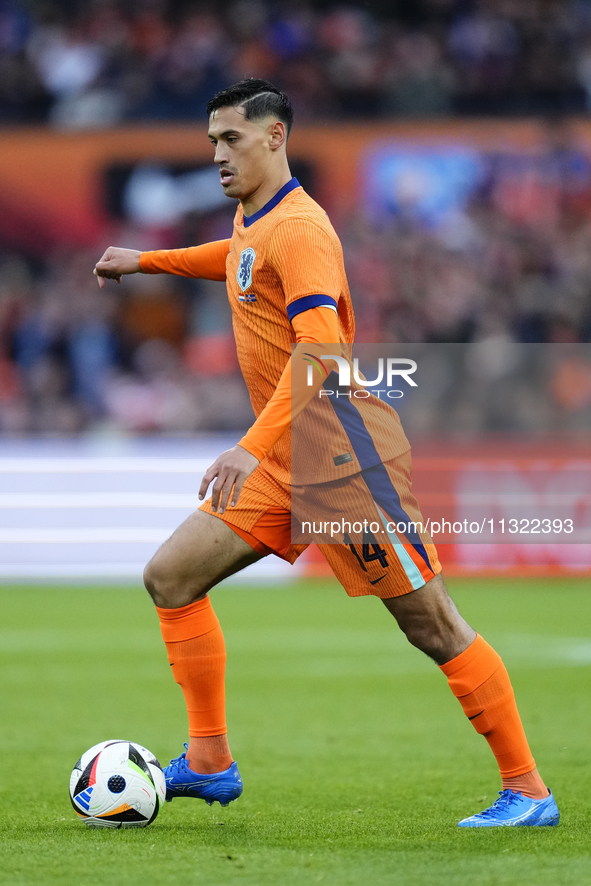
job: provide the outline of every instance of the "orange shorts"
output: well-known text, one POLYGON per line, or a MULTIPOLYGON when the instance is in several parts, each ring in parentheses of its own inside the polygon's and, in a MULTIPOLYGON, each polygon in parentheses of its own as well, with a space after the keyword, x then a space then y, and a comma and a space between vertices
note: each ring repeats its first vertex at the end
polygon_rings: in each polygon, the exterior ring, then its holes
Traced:
MULTIPOLYGON (((336 577, 351 597, 370 595, 385 598, 403 595, 419 588, 441 571, 436 550, 428 533, 422 530, 422 516, 411 490, 411 460, 410 451, 397 458, 335 482, 301 487, 284 486, 274 478, 260 465, 245 482, 238 503, 234 508, 228 507, 223 515, 212 514, 225 522, 263 556, 273 553, 293 564, 308 545, 301 531, 302 523, 311 514, 322 514, 324 521, 341 521, 346 514, 359 515, 360 506, 372 527, 371 534, 355 532, 355 524, 337 537, 322 532, 322 527, 314 526, 314 538, 336 577)), ((211 513, 211 499, 201 505, 200 510, 211 513)))

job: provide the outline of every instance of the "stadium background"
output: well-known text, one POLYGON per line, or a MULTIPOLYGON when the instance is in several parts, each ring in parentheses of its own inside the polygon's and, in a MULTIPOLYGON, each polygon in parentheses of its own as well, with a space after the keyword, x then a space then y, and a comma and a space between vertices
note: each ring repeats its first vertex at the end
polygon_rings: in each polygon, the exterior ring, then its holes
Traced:
MULTIPOLYGON (((591 4, 584 2, 462 2, 447 0, 350 5, 237 2, 221 13, 213 4, 165 2, 1 2, 0 14, 0 445, 3 485, 0 513, 0 575, 9 576, 139 575, 140 564, 192 507, 188 458, 201 464, 237 439, 253 418, 237 365, 223 284, 139 275, 100 293, 89 271, 109 243, 145 249, 186 245, 228 235, 234 210, 221 193, 205 136, 204 102, 216 90, 244 75, 268 77, 291 93, 297 113, 289 150, 294 172, 329 213, 343 241, 361 341, 576 345, 591 337, 591 30, 591 4), (137 458, 151 458, 150 471, 139 472, 137 458), (169 461, 182 459, 172 474, 169 461)), ((519 403, 503 415, 477 386, 446 425, 408 424, 419 473, 422 454, 457 454, 457 431, 468 433, 474 453, 486 443, 490 459, 507 458, 506 433, 535 437, 538 457, 565 459, 565 428, 579 458, 591 412, 591 366, 566 350, 545 391, 552 408, 541 411, 536 391, 523 390, 519 403)), ((588 572, 591 563, 563 548, 524 545, 479 554, 446 545, 442 552, 448 571, 588 572)), ((259 570, 283 575, 283 565, 271 557, 259 570)), ((323 572, 312 552, 299 571, 323 572)), ((516 470, 526 484, 530 468, 522 457, 516 470)))
MULTIPOLYGON (((178 246, 228 234, 234 209, 222 199, 205 137, 204 103, 216 89, 246 75, 269 77, 291 92, 297 115, 290 148, 297 176, 327 208, 342 238, 362 342, 424 343, 429 352, 455 341, 478 356, 488 372, 467 379, 451 410, 440 385, 432 387, 430 407, 404 417, 415 452, 417 485, 429 480, 433 459, 445 460, 452 497, 455 471, 506 466, 505 481, 522 491, 546 465, 549 485, 574 461, 580 513, 588 502, 591 370, 586 352, 591 332, 591 8, 589 0, 386 0, 357 3, 285 2, 185 3, 159 0, 0 0, 0 831, 3 837, 0 882, 16 886, 112 886, 114 875, 128 886, 305 886, 320 882, 334 886, 577 886, 589 882, 590 599, 586 565, 568 545, 442 548, 450 590, 462 614, 497 648, 507 665, 538 766, 560 802, 561 827, 467 832, 454 823, 496 800, 498 772, 485 742, 477 738, 432 661, 411 648, 375 598, 350 601, 333 580, 287 580, 279 559, 268 557, 248 585, 226 586, 212 595, 228 647, 227 702, 232 747, 245 782, 245 795, 228 809, 175 800, 146 831, 90 832, 76 820, 66 795, 69 772, 83 750, 108 737, 126 736, 152 749, 163 763, 180 752, 187 716, 139 576, 150 552, 194 506, 199 472, 248 425, 252 415, 236 364, 224 285, 141 275, 100 291, 89 272, 107 245, 178 246), (552 356, 551 372, 532 381, 515 373, 514 353, 537 345, 552 356)), ((313 559, 301 564, 299 576, 320 568, 313 559)))

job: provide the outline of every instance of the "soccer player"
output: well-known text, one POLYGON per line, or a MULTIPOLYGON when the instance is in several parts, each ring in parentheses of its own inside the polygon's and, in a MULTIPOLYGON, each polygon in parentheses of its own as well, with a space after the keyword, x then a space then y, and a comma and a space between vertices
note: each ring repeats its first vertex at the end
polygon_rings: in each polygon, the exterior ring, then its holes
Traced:
MULTIPOLYGON (((164 273, 226 281, 241 368, 257 420, 236 446, 221 454, 204 475, 198 495, 202 500, 213 482, 212 496, 166 540, 145 569, 145 584, 154 601, 175 680, 182 688, 188 711, 189 741, 184 752, 165 769, 168 800, 185 795, 225 805, 242 793, 242 782, 228 745, 225 712, 225 651, 223 634, 207 593, 217 583, 271 552, 293 563, 305 547, 291 542, 290 444, 292 345, 305 342, 308 353, 321 343, 352 343, 354 322, 340 242, 326 214, 303 190, 289 169, 285 147, 294 116, 288 97, 266 80, 246 79, 218 93, 208 104, 209 134, 224 194, 239 201, 231 239, 180 249, 146 252, 110 247, 93 270, 100 283, 134 273, 164 273)), ((446 592, 436 551, 427 534, 395 538, 386 553, 367 556, 362 546, 349 540, 320 546, 334 573, 350 596, 375 595, 381 599, 409 640, 438 664, 476 732, 484 735, 498 763, 503 787, 491 808, 460 821, 462 827, 557 825, 560 816, 552 795, 540 777, 527 742, 508 674, 499 655, 464 621, 446 592)), ((387 516, 403 515, 422 522, 410 485, 410 448, 394 411, 376 397, 350 403, 346 417, 335 410, 327 434, 321 441, 319 485, 309 487, 320 502, 328 481, 347 478, 345 486, 387 516)))

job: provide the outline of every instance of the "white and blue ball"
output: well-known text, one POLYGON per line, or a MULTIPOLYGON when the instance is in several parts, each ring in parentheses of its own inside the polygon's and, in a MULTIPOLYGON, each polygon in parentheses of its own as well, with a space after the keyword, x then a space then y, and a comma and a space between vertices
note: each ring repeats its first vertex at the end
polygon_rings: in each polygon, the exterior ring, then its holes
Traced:
POLYGON ((89 827, 129 828, 146 826, 153 822, 165 800, 166 792, 165 778, 157 758, 144 747, 136 743, 122 740, 111 740, 99 743, 84 753, 74 767, 70 779, 70 798, 76 814, 89 827))

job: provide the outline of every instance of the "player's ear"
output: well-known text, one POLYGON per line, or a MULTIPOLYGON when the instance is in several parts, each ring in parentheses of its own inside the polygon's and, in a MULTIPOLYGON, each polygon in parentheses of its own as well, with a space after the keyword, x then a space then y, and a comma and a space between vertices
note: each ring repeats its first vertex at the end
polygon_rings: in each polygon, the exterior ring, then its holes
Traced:
POLYGON ((272 150, 276 150, 280 147, 285 144, 287 136, 286 125, 281 121, 277 120, 272 122, 269 127, 269 142, 272 150))

